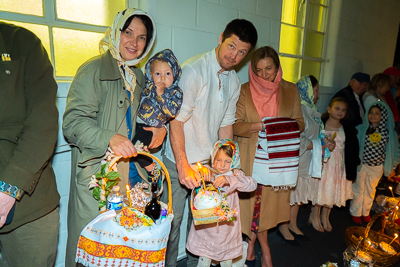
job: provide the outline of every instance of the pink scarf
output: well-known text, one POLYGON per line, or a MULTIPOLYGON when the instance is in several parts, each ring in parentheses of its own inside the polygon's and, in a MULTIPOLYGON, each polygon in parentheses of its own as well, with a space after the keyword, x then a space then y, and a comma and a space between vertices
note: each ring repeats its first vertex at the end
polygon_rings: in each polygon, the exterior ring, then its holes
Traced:
POLYGON ((253 102, 258 113, 261 119, 265 117, 276 117, 278 112, 279 94, 279 85, 282 78, 282 70, 280 65, 274 81, 272 82, 263 79, 257 76, 253 71, 250 62, 249 67, 249 73, 250 89, 252 97, 253 102))

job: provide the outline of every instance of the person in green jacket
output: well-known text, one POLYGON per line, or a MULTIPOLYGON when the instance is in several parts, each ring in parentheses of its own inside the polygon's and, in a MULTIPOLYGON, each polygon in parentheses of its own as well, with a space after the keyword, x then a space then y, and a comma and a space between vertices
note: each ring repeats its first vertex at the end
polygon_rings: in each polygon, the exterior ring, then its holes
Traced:
POLYGON ((45 49, 37 36, 26 29, 10 24, 0 22, 0 173, 0 266, 6 267, 13 266, 53 266, 55 262, 57 249, 59 226, 59 197, 51 161, 58 134, 58 114, 56 103, 57 85, 53 76, 53 68, 45 49))
MULTIPOLYGON (((66 138, 72 147, 71 169, 71 182, 68 211, 68 235, 66 259, 66 267, 76 266, 75 259, 77 245, 80 233, 85 226, 99 214, 98 202, 94 198, 88 187, 91 176, 100 170, 101 161, 104 157, 108 148, 111 148, 116 155, 121 155, 124 159, 118 162, 118 171, 121 175, 120 188, 124 191, 125 186, 128 182, 128 177, 132 178, 139 172, 142 176, 145 172, 128 158, 138 155, 131 139, 134 135, 138 107, 142 90, 145 86, 143 72, 136 66, 148 54, 154 42, 156 30, 154 21, 144 12, 140 10, 129 8, 117 14, 111 28, 107 30, 105 36, 100 43, 100 50, 102 54, 89 60, 79 68, 70 88, 67 98, 67 104, 63 119, 63 131, 66 138)), ((163 128, 149 128, 153 133, 153 138, 149 148, 161 145, 167 130, 163 128)))

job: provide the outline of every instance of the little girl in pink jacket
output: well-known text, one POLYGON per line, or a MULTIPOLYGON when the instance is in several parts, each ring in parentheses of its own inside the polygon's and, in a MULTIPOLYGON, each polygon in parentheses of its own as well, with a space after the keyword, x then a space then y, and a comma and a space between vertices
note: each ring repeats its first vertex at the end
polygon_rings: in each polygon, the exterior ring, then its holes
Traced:
POLYGON ((221 267, 232 266, 232 260, 242 255, 243 251, 242 233, 240 222, 240 213, 238 192, 250 192, 255 190, 257 185, 256 180, 249 176, 245 176, 244 172, 240 170, 240 163, 239 148, 237 143, 229 139, 223 139, 216 142, 213 149, 211 160, 213 169, 219 173, 216 177, 213 183, 215 187, 223 187, 227 196, 227 202, 231 208, 236 210, 237 217, 232 221, 219 223, 200 225, 196 226, 192 223, 187 242, 186 247, 191 253, 200 256, 198 266, 205 267, 210 266, 212 260, 220 262, 221 267))

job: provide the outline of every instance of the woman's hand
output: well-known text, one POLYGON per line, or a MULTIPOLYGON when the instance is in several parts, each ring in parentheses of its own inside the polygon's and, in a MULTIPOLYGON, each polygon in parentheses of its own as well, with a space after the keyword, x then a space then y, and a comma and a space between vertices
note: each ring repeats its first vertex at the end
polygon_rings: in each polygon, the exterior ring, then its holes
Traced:
POLYGON ((117 133, 111 138, 109 142, 109 146, 114 153, 118 156, 123 156, 121 157, 128 158, 133 156, 137 156, 137 152, 136 149, 130 140, 126 137, 122 135, 117 133))
POLYGON ((264 130, 264 126, 263 122, 255 122, 254 124, 253 122, 250 128, 250 133, 252 133, 262 131, 264 130))
POLYGON ((309 142, 311 143, 307 146, 307 150, 312 150, 313 148, 313 142, 309 142))
POLYGON ((213 183, 214 186, 218 188, 218 187, 222 187, 226 185, 229 185, 229 182, 225 175, 223 175, 218 177, 217 177, 213 183))
POLYGON ((0 228, 5 224, 8 214, 12 208, 15 202, 15 198, 7 194, 0 192, 0 228))
POLYGON ((156 148, 162 145, 163 142, 167 131, 165 128, 165 127, 158 128, 154 127, 144 127, 143 129, 147 131, 151 131, 153 132, 153 136, 151 142, 148 147, 150 149, 156 148))

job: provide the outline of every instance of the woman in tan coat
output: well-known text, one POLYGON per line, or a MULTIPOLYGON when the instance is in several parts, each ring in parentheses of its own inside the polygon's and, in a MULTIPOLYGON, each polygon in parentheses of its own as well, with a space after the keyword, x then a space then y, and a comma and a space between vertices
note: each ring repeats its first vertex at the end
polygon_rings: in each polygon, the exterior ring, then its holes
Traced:
MULTIPOLYGON (((233 131, 235 138, 239 145, 242 154, 241 161, 241 165, 246 175, 251 176, 253 171, 253 167, 256 151, 256 145, 258 141, 258 133, 263 130, 264 125, 261 120, 263 117, 288 117, 296 120, 301 132, 304 128, 304 123, 301 110, 300 98, 297 86, 282 79, 282 72, 278 55, 273 48, 267 46, 258 49, 254 52, 249 69, 249 82, 242 85, 240 96, 237 105, 236 116, 237 120, 233 127, 233 131)), ((268 229, 275 227, 279 223, 290 220, 290 199, 289 190, 272 190, 271 186, 260 186, 261 194, 257 203, 260 209, 258 220, 258 225, 253 221, 253 217, 257 193, 254 192, 241 196, 240 203, 242 232, 248 237, 248 245, 246 265, 250 267, 254 267, 255 262, 254 245, 256 238, 260 242, 262 254, 262 266, 272 267, 271 257, 267 239, 268 229)))

